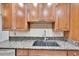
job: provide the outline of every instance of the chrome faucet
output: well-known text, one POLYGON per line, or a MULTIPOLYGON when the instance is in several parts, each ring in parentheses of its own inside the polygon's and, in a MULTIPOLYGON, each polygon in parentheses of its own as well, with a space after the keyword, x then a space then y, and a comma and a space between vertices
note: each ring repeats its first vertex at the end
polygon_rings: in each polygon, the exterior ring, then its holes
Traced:
POLYGON ((44 41, 47 41, 48 38, 46 36, 46 30, 44 30, 44 35, 43 33, 44 39, 44 41))

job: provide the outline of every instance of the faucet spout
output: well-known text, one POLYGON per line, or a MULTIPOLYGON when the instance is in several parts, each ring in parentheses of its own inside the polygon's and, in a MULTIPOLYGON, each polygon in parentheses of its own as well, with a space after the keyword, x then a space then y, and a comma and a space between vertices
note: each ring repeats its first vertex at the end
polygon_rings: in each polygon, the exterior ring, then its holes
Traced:
POLYGON ((44 41, 47 41, 46 32, 46 30, 44 30, 44 41))

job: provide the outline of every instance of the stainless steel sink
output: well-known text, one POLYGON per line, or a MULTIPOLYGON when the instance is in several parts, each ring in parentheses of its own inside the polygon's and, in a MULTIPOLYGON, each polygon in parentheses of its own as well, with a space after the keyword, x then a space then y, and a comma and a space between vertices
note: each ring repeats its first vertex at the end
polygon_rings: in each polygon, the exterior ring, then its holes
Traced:
POLYGON ((42 41, 35 41, 33 44, 33 46, 58 46, 60 45, 56 42, 46 41, 40 40, 42 41))

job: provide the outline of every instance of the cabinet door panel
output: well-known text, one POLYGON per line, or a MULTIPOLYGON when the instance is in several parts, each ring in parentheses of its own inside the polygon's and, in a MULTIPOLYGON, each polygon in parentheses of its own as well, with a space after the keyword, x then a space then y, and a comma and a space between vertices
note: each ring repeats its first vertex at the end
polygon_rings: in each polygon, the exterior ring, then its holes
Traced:
POLYGON ((30 56, 66 56, 67 55, 67 51, 59 51, 47 50, 30 50, 29 53, 30 56))
POLYGON ((16 56, 28 56, 29 54, 29 50, 27 49, 16 49, 16 56))
POLYGON ((29 6, 29 13, 28 17, 30 18, 27 20, 31 22, 32 21, 38 21, 39 20, 38 15, 38 9, 39 11, 38 5, 40 4, 36 3, 30 3, 29 6))
POLYGON ((79 51, 68 51, 68 56, 79 56, 79 51))
POLYGON ((14 24, 16 29, 15 30, 19 31, 23 31, 27 30, 27 18, 26 14, 27 10, 25 6, 25 4, 21 4, 17 3, 19 4, 15 4, 15 10, 16 14, 15 12, 15 17, 16 21, 15 19, 15 24, 14 24), (25 13, 25 11, 26 11, 26 12, 25 13))
POLYGON ((55 26, 55 30, 58 31, 69 31, 69 4, 65 4, 61 3, 62 4, 58 4, 56 7, 56 13, 55 26))
POLYGON ((42 3, 41 5, 40 3, 39 11, 39 15, 40 19, 42 19, 44 21, 50 21, 48 22, 54 21, 55 12, 55 8, 56 4, 50 3, 51 4, 46 3, 42 3))
POLYGON ((2 4, 2 10, 3 8, 2 12, 3 10, 3 17, 2 15, 3 21, 3 30, 11 30, 12 24, 12 4, 8 3, 10 4, 6 3, 4 4, 2 4))
POLYGON ((71 13, 70 20, 71 18, 70 23, 70 27, 71 25, 70 30, 70 39, 77 41, 79 41, 79 3, 73 4, 75 3, 71 4, 71 13))

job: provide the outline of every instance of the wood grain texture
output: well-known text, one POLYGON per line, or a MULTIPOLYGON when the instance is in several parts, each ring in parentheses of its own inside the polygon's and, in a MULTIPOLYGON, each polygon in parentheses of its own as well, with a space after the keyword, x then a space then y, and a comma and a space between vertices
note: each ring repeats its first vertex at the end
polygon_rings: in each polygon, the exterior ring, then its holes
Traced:
POLYGON ((59 51, 47 50, 30 50, 29 53, 30 56, 66 56, 67 55, 67 51, 59 51))
POLYGON ((39 15, 40 19, 44 20, 42 21, 54 22, 55 20, 55 8, 56 4, 54 3, 53 3, 50 5, 47 4, 49 3, 42 3, 41 5, 40 3, 39 11, 39 15))
POLYGON ((29 50, 25 49, 16 49, 16 56, 28 56, 29 54, 29 50))
POLYGON ((56 11, 55 24, 55 31, 69 31, 69 25, 70 27, 69 22, 69 4, 61 3, 62 4, 58 4, 56 7, 56 11))
POLYGON ((17 2, 17 4, 15 4, 15 16, 16 14, 15 19, 15 24, 14 24, 16 28, 15 30, 18 31, 26 31, 28 28, 27 20, 28 18, 27 17, 29 16, 26 15, 27 9, 25 6, 25 4, 22 5, 24 6, 20 6, 17 2))
POLYGON ((68 51, 68 56, 79 56, 79 51, 68 51))
POLYGON ((64 38, 68 39, 69 37, 69 33, 71 32, 67 31, 64 31, 64 38))
POLYGON ((12 26, 12 4, 8 3, 3 3, 2 6, 3 15, 2 18, 2 22, 3 30, 11 30, 12 26))
POLYGON ((16 49, 16 56, 67 56, 67 51, 54 50, 49 50, 51 49, 47 50, 35 49, 31 50, 33 49, 16 49))
POLYGON ((75 3, 77 4, 71 4, 71 14, 70 18, 71 18, 70 24, 70 28, 69 39, 73 39, 71 40, 78 41, 79 43, 79 4, 75 3))
POLYGON ((30 3, 29 6, 29 17, 28 21, 30 22, 35 21, 39 21, 39 15, 38 17, 39 13, 38 10, 39 12, 39 4, 37 2, 37 5, 35 5, 32 3, 30 3))

